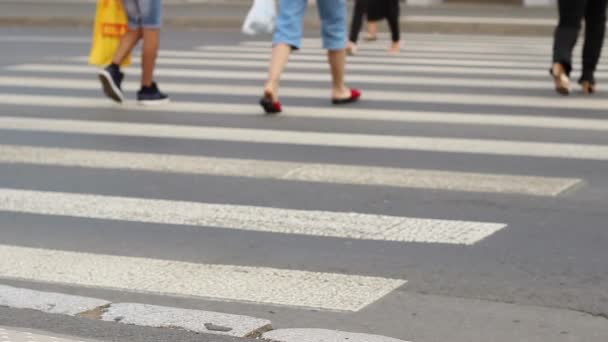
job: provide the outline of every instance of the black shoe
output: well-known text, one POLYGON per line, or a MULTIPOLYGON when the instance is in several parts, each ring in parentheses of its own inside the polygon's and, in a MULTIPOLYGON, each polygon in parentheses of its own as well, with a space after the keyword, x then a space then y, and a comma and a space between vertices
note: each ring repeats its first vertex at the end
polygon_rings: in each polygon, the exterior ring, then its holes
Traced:
POLYGON ((110 98, 116 102, 120 103, 124 101, 124 96, 121 88, 121 84, 123 80, 124 76, 119 67, 115 65, 111 65, 99 71, 98 76, 102 84, 103 90, 105 95, 110 98))
POLYGON ((170 102, 169 96, 163 93, 158 89, 157 85, 154 81, 150 87, 143 87, 138 91, 137 96, 138 103, 142 105, 149 105, 164 104, 170 102))

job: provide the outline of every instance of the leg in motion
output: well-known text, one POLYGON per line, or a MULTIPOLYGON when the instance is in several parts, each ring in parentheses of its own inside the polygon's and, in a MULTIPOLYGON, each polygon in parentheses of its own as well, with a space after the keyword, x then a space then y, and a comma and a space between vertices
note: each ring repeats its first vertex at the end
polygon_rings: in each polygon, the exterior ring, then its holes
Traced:
POLYGON ((124 101, 124 95, 122 91, 121 85, 124 78, 124 75, 120 69, 120 65, 124 62, 142 36, 142 32, 140 28, 129 29, 125 35, 122 38, 112 60, 112 64, 99 71, 98 77, 102 85, 102 90, 106 96, 116 102, 120 103, 124 101))
POLYGON ((368 0, 356 0, 352 19, 348 45, 347 48, 347 52, 351 55, 356 54, 357 48, 357 44, 360 32, 362 28, 363 23, 363 19, 367 11, 367 4, 368 0))
POLYGON ((391 41, 391 46, 389 49, 389 53, 395 54, 400 52, 401 48, 401 44, 400 21, 400 9, 399 0, 384 0, 388 1, 387 14, 387 19, 391 33, 392 43, 391 41))
POLYGON ((555 31, 553 55, 553 65, 551 70, 554 80, 556 92, 566 95, 570 93, 571 89, 571 85, 569 76, 572 69, 572 53, 577 40, 586 6, 587 0, 559 0, 558 6, 559 10, 559 24, 555 31))
POLYGON ((332 98, 334 103, 345 103, 357 101, 360 96, 360 92, 356 90, 352 90, 345 85, 346 39, 346 21, 347 11, 346 0, 318 0, 318 8, 322 23, 322 32, 324 48, 328 50, 328 61, 332 76, 332 98))
POLYGON ((606 29, 606 12, 607 0, 588 0, 585 16, 585 40, 583 52, 583 70, 582 75, 579 81, 582 87, 584 93, 589 94, 596 92, 595 72, 600 58, 603 46, 606 29))
POLYGON ((376 41, 378 38, 378 22, 383 18, 382 3, 378 0, 368 0, 367 5, 367 30, 368 32, 365 39, 367 41, 376 41))
POLYGON ((268 73, 268 77, 264 89, 264 94, 260 103, 266 113, 271 114, 280 113, 282 109, 278 96, 280 80, 293 49, 299 49, 301 45, 303 33, 303 21, 307 6, 307 0, 280 0, 276 28, 273 40, 273 44, 272 55, 268 73))
POLYGON ((158 53, 160 46, 160 29, 162 25, 162 18, 163 12, 161 0, 138 0, 139 8, 141 15, 143 38, 143 45, 141 65, 142 65, 142 72, 141 87, 137 94, 138 104, 147 105, 152 105, 165 103, 169 102, 169 96, 160 91, 155 81, 154 74, 158 53))
POLYGON ((154 72, 156 64, 160 42, 160 29, 143 29, 143 38, 142 63, 142 78, 141 83, 142 87, 150 87, 154 81, 154 72))

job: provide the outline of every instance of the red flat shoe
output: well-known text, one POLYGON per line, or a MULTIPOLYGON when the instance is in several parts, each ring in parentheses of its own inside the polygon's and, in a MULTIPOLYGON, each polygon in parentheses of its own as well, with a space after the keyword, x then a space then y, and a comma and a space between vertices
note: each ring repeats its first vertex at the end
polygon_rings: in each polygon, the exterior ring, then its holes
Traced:
POLYGON ((332 99, 332 103, 335 105, 341 105, 348 104, 356 102, 361 98, 362 94, 363 93, 359 90, 355 89, 351 89, 351 94, 349 98, 339 99, 332 99))
POLYGON ((260 104, 264 110, 266 114, 278 114, 282 112, 282 106, 280 102, 273 102, 271 94, 266 93, 260 100, 260 104))

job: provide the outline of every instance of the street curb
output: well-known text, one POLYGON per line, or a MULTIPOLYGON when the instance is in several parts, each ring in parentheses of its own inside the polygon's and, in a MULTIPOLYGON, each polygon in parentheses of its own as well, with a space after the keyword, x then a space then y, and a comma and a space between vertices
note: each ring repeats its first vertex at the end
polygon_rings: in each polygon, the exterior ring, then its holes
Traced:
POLYGON ((18 288, 8 286, 0 285, 0 306, 22 309, 30 309, 48 313, 68 315, 75 316, 82 312, 93 310, 96 308, 110 305, 109 301, 93 298, 76 296, 57 293, 44 292, 18 288))
POLYGON ((117 304, 113 304, 105 310, 100 320, 148 327, 165 328, 169 327, 178 328, 198 333, 218 334, 236 337, 249 337, 253 338, 261 336, 265 332, 272 330, 272 326, 270 320, 260 319, 244 316, 197 310, 191 310, 134 303, 121 303, 117 304), (201 322, 207 322, 202 325, 201 322))
POLYGON ((114 303, 102 299, 26 289, 0 285, 0 306, 18 309, 28 309, 42 312, 118 323, 132 325, 148 327, 182 329, 186 331, 237 337, 258 337, 263 333, 272 329, 271 321, 240 315, 233 315, 215 312, 127 303, 114 303))
MULTIPOLYGON (((547 36, 553 34, 554 26, 533 24, 514 24, 479 22, 456 22, 434 21, 430 16, 428 20, 409 20, 405 19, 401 21, 401 26, 404 32, 419 33, 472 34, 530 36, 547 36)), ((207 18, 193 17, 170 17, 165 19, 164 27, 174 29, 201 29, 230 30, 240 31, 243 19, 234 17, 211 17, 207 18)), ((0 27, 90 27, 94 24, 90 18, 58 17, 0 17, 0 27)), ((320 20, 311 18, 305 21, 305 30, 320 30, 320 20)))
POLYGON ((383 336, 319 329, 285 329, 273 330, 271 321, 247 316, 199 310, 186 309, 134 303, 114 303, 100 299, 13 287, 0 284, 0 306, 18 309, 29 309, 52 314, 59 314, 99 321, 114 322, 127 325, 168 329, 179 329, 190 332, 244 338, 254 338, 275 342, 405 342, 401 340, 383 336))

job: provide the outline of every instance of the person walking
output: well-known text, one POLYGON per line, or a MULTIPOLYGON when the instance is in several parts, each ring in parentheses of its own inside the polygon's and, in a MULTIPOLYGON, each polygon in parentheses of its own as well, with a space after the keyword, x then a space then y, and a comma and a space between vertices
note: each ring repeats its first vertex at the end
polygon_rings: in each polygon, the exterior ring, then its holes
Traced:
MULTIPOLYGON (((399 53, 401 49, 400 15, 400 0, 375 0, 373 1, 369 0, 367 8, 368 28, 368 36, 367 40, 377 40, 378 22, 383 19, 387 20, 391 34, 391 45, 389 49, 389 53, 399 53)), ((354 38, 358 38, 355 36, 351 36, 351 42, 354 38)), ((357 29, 353 26, 352 30, 357 29)), ((355 39, 353 43, 357 43, 355 39)), ((360 25, 358 29, 360 31, 360 25)))
POLYGON ((579 80, 583 93, 590 94, 597 92, 595 73, 600 58, 603 45, 606 27, 606 20, 607 0, 559 0, 558 4, 559 12, 559 23, 555 31, 553 55, 553 65, 550 72, 553 77, 556 91, 561 94, 568 95, 572 90, 570 78, 572 68, 572 54, 580 32, 583 19, 585 20, 585 40, 583 50, 583 67, 582 74, 579 80))
POLYGON ((124 96, 121 86, 124 76, 120 66, 141 39, 143 42, 143 47, 141 64, 142 70, 141 87, 137 94, 138 103, 145 105, 161 104, 169 102, 169 96, 160 91, 154 79, 154 71, 160 43, 160 29, 162 25, 162 17, 163 9, 162 0, 123 0, 129 23, 129 28, 127 32, 122 38, 113 58, 112 64, 99 71, 99 78, 106 96, 119 103, 124 101, 124 96))
MULTIPOLYGON (((280 79, 292 51, 300 49, 302 44, 303 30, 303 21, 306 13, 308 0, 280 0, 275 33, 273 40, 272 55, 266 84, 260 104, 267 114, 276 114, 282 112, 282 106, 278 96, 280 79)), ((347 0, 317 0, 317 6, 322 22, 322 30, 323 46, 328 52, 328 62, 330 66, 332 81, 331 99, 334 105, 346 104, 358 101, 361 96, 360 90, 348 88, 344 82, 347 38, 347 0)))

